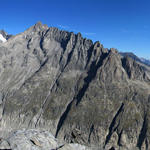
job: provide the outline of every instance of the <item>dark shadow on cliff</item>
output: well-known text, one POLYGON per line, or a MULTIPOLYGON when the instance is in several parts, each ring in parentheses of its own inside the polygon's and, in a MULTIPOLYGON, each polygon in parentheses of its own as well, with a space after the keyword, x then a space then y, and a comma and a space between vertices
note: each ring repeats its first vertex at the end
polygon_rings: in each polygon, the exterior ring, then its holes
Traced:
POLYGON ((92 63, 88 72, 86 73, 88 74, 86 78, 84 80, 84 84, 83 86, 78 93, 76 97, 77 103, 76 101, 76 106, 79 104, 83 97, 85 93, 89 86, 89 85, 91 82, 96 76, 98 70, 102 65, 104 60, 108 55, 108 53, 103 53, 105 54, 102 54, 97 63, 96 60, 92 63))

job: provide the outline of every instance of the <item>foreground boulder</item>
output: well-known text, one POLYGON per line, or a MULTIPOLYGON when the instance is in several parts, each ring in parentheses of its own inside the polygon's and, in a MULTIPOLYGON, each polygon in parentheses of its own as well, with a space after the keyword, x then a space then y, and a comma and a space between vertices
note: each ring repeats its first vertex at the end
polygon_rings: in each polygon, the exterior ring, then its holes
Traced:
POLYGON ((0 149, 11 150, 59 150, 88 150, 88 147, 83 146, 78 144, 69 144, 61 142, 58 141, 52 134, 47 131, 43 130, 37 130, 33 129, 27 130, 23 129, 25 130, 19 130, 13 133, 6 139, 2 139, 0 142, 0 149))

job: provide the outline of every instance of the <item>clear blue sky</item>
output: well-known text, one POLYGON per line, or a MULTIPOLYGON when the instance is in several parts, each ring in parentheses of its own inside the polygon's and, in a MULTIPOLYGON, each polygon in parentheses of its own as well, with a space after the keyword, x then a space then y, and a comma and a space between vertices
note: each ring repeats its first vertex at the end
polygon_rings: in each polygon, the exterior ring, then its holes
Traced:
POLYGON ((133 52, 137 55, 141 57, 150 58, 150 0, 1 0, 0 5, 1 5, 0 12, 0 29, 5 29, 9 33, 15 34, 23 31, 32 25, 39 21, 50 26, 54 26, 63 29, 76 32, 81 32, 83 36, 91 39, 94 41, 100 41, 104 46, 109 48, 112 47, 116 48, 121 51, 128 51, 133 52))

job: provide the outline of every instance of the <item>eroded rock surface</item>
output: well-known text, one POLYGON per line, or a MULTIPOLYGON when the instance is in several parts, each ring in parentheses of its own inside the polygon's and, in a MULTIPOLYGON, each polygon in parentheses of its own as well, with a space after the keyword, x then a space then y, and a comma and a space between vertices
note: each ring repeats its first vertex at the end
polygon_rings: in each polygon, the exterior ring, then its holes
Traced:
POLYGON ((123 57, 114 49, 105 49, 102 44, 98 42, 93 43, 92 41, 82 37, 80 33, 76 34, 69 32, 60 30, 56 28, 50 28, 40 23, 35 24, 24 32, 12 37, 6 42, 0 44, 0 132, 1 137, 7 137, 12 131, 24 128, 43 128, 49 131, 59 139, 65 140, 69 143, 78 143, 83 145, 99 147, 103 149, 141 149, 145 150, 150 149, 150 114, 149 110, 150 98, 150 68, 137 62, 131 58, 123 57))
POLYGON ((62 142, 58 141, 52 134, 47 131, 43 130, 38 130, 32 129, 28 130, 22 129, 24 130, 19 130, 13 133, 6 139, 1 140, 0 143, 0 149, 13 150, 59 150, 90 150, 89 148, 78 144, 69 144, 62 142))

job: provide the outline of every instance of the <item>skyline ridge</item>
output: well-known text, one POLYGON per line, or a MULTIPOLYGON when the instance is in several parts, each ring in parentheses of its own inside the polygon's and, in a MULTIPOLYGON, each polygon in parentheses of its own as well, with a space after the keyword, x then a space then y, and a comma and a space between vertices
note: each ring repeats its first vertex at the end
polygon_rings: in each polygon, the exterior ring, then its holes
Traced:
POLYGON ((87 0, 71 0, 73 1, 65 0, 64 1, 58 0, 53 1, 45 0, 37 0, 39 1, 31 0, 17 0, 9 1, 11 0, 6 0, 1 2, 1 6, 3 6, 0 11, 1 16, 0 23, 0 29, 5 29, 8 33, 12 34, 16 34, 21 32, 35 23, 40 20, 49 26, 53 26, 65 29, 69 31, 80 32, 85 36, 95 41, 99 40, 102 43, 109 48, 114 47, 122 51, 130 51, 141 57, 150 58, 149 52, 150 48, 149 40, 150 30, 150 1, 146 0, 113 0, 93 0, 95 1, 87 0))
MULTIPOLYGON (((81 33, 82 37, 93 41, 93 43, 97 42, 97 41, 101 43, 102 44, 104 43, 102 42, 98 39, 94 41, 93 39, 87 37, 88 35, 97 34, 95 33, 87 33, 89 32, 85 33, 86 32, 83 33, 79 31, 75 30, 74 31, 70 29, 70 31, 69 31, 69 27, 65 26, 57 25, 59 26, 49 26, 41 21, 40 20, 38 21, 34 24, 29 27, 25 27, 27 28, 23 31, 12 35, 16 35, 21 33, 27 30, 33 26, 37 25, 41 26, 39 25, 43 26, 47 26, 49 28, 56 28, 60 30, 69 32, 73 32, 75 34, 81 33)), ((103 45, 104 47, 109 49, 114 48, 119 52, 128 53, 132 53, 138 57, 142 59, 143 58, 146 60, 150 60, 150 57, 143 57, 138 55, 132 51, 125 51, 127 50, 120 51, 122 50, 115 48, 117 47, 105 47, 105 45, 103 45)), ((0 29, 0 31, 5 31, 3 32, 7 33, 11 35, 11 33, 9 33, 4 29, 0 29)))

